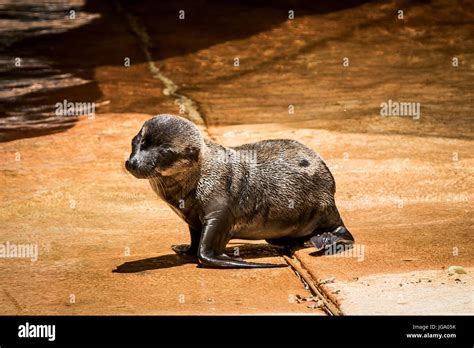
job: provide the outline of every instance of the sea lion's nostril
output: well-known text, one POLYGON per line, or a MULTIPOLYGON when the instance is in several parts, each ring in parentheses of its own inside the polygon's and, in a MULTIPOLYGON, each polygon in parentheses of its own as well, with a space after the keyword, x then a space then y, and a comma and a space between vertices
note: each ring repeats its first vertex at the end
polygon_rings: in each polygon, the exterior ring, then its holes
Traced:
POLYGON ((133 159, 133 158, 126 161, 125 164, 127 170, 136 170, 138 166, 138 162, 137 159, 133 159))

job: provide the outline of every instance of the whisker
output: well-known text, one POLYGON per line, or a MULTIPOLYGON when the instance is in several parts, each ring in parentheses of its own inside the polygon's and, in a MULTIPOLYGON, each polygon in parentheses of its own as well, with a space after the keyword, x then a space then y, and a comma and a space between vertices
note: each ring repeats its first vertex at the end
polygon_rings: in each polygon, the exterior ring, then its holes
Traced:
POLYGON ((166 186, 164 182, 163 183, 157 172, 153 172, 151 177, 154 179, 154 182, 158 182, 158 183, 160 186, 163 193, 165 199, 167 198, 166 195, 166 189, 165 191, 166 186))

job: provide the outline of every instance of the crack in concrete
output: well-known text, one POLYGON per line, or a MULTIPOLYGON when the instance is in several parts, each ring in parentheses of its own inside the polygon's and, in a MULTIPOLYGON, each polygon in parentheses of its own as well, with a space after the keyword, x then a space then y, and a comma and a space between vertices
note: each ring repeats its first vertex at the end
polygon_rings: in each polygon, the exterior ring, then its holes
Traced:
POLYGON ((183 94, 178 92, 180 88, 175 82, 162 73, 159 67, 155 63, 150 52, 150 38, 144 26, 140 24, 137 18, 129 13, 125 13, 119 3, 117 3, 118 13, 124 15, 131 30, 137 37, 141 48, 147 62, 149 70, 153 78, 161 81, 164 85, 163 94, 175 98, 175 104, 182 106, 189 119, 196 124, 204 127, 204 131, 210 138, 205 120, 205 119, 200 112, 197 102, 183 94))
POLYGON ((23 312, 23 309, 16 299, 4 288, 3 287, 3 291, 7 298, 12 302, 15 307, 20 313, 23 312))
POLYGON ((304 265, 293 252, 294 258, 291 258, 283 254, 281 255, 287 263, 292 269, 296 275, 305 287, 307 286, 312 294, 320 299, 324 305, 322 308, 327 314, 334 316, 342 316, 343 313, 335 301, 333 301, 329 295, 319 285, 313 278, 304 265))

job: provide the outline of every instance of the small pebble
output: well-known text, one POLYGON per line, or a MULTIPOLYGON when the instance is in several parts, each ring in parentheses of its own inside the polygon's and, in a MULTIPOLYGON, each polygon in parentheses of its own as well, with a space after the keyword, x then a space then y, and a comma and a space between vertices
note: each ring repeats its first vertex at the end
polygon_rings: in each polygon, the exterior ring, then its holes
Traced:
POLYGON ((461 266, 450 266, 448 269, 448 273, 453 274, 455 273, 460 274, 466 274, 466 273, 465 269, 461 266))
POLYGON ((325 279, 322 280, 318 283, 320 284, 324 284, 333 283, 335 281, 335 277, 333 275, 332 277, 325 279))

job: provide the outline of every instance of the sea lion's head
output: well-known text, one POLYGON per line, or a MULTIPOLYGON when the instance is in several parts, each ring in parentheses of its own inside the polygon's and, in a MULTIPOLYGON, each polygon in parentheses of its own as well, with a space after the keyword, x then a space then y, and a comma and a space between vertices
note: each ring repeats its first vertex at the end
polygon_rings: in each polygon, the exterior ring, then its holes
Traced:
POLYGON ((150 178, 157 175, 166 176, 170 176, 190 169, 197 165, 200 152, 204 144, 203 138, 198 128, 191 122, 181 117, 169 115, 158 115, 144 123, 141 129, 131 142, 132 150, 130 157, 125 163, 126 169, 137 178, 150 178))

